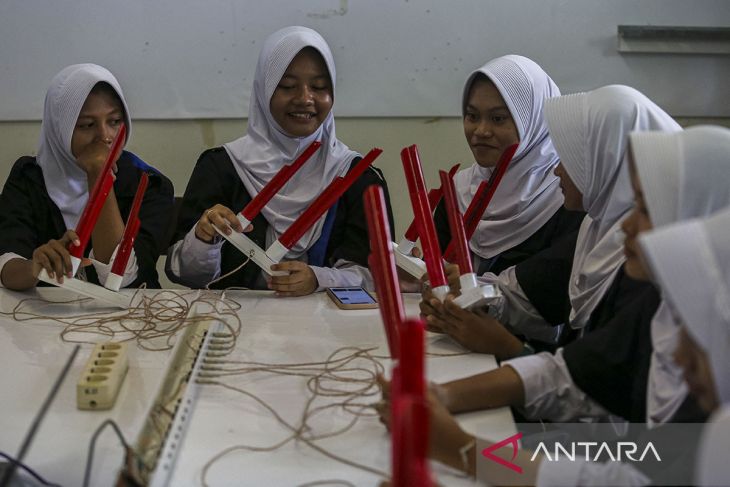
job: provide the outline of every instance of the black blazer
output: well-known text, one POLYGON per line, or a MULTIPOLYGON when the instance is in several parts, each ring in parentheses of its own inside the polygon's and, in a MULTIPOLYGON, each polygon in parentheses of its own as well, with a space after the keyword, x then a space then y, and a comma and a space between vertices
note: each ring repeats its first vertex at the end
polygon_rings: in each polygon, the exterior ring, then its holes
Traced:
MULTIPOLYGON (((221 146, 203 152, 194 169, 184 195, 173 243, 182 240, 199 219, 205 210, 216 204, 222 204, 237 213, 241 211, 252 199, 241 181, 229 156, 221 146)), ((364 191, 369 185, 377 184, 384 189, 391 232, 393 228, 393 218, 386 181, 379 170, 372 167, 364 172, 336 203, 336 213, 325 254, 325 266, 331 266, 341 258, 367 267, 367 257, 370 252, 363 202, 364 191)), ((255 265, 247 265, 238 272, 215 283, 213 288, 244 287, 252 289, 264 288, 260 278, 260 269, 255 265)), ((243 264, 245 256, 225 240, 221 250, 221 276, 243 264)), ((262 248, 265 247, 268 222, 261 213, 253 219, 253 230, 246 235, 262 248)), ((185 282, 166 269, 169 280, 190 286, 196 284, 185 282)), ((361 159, 357 157, 351 164, 350 169, 361 159)))
MULTIPOLYGON (((0 195, 0 255, 11 252, 30 259, 34 250, 52 239, 59 239, 67 229, 60 210, 48 195, 41 168, 34 157, 25 156, 16 161, 0 195)), ((169 179, 130 152, 124 151, 117 163, 118 170, 114 184, 114 190, 122 218, 126 221, 142 173, 146 172, 149 177, 149 184, 140 209, 141 227, 133 245, 139 269, 138 278, 128 287, 139 287, 143 282, 150 288, 160 288, 155 263, 166 245, 165 234, 173 210, 174 196, 173 186, 169 179)), ((86 268, 87 280, 98 284, 98 279, 92 265, 86 268)), ((91 249, 91 241, 86 250, 87 256, 91 249)))

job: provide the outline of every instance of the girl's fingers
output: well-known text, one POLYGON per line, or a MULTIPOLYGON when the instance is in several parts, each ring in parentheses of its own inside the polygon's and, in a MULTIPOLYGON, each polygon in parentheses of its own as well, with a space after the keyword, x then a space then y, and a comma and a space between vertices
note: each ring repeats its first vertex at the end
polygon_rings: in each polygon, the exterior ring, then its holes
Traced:
MULTIPOLYGON (((35 261, 41 268, 46 270, 46 272, 50 278, 54 278, 55 274, 52 266, 49 260, 45 254, 40 251, 34 258, 35 261)), ((38 278, 37 274, 35 277, 38 278)))

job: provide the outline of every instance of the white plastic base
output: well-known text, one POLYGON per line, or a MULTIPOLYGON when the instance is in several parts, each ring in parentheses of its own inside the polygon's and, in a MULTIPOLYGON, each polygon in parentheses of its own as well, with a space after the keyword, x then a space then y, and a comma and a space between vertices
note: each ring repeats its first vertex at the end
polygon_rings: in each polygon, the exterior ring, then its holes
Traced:
POLYGON ((394 247, 399 249, 403 255, 410 256, 411 252, 415 246, 415 242, 409 240, 404 237, 398 245, 394 243, 394 247))
POLYGON ((72 265, 72 275, 75 276, 78 271, 79 268, 81 263, 81 259, 77 257, 73 256, 70 256, 71 261, 72 265))
POLYGON ((237 216, 237 218, 241 224, 243 229, 245 230, 250 224, 251 222, 244 216, 240 213, 237 216))
POLYGON ((101 286, 82 281, 75 278, 64 278, 64 282, 60 284, 54 279, 50 278, 43 268, 39 274, 38 279, 55 286, 67 289, 81 295, 86 296, 120 309, 129 309, 131 302, 131 297, 122 294, 117 292, 111 291, 101 286))
POLYGON ((462 289, 461 295, 454 299, 454 303, 463 309, 467 309, 479 306, 487 305, 499 298, 501 294, 495 286, 490 284, 466 290, 462 289))
POLYGON ((476 274, 472 272, 470 273, 462 274, 459 279, 460 283, 460 287, 463 294, 464 291, 469 291, 478 287, 478 282, 476 278, 476 274))
POLYGON ((271 266, 276 263, 266 254, 267 253, 245 235, 232 230, 230 235, 225 235, 219 228, 214 227, 218 233, 245 255, 248 257, 266 273, 271 276, 288 275, 288 272, 278 271, 272 271, 271 266))
POLYGON ((120 290, 123 279, 123 276, 118 275, 110 272, 104 284, 104 287, 115 292, 120 290))
POLYGON ((402 247, 393 242, 395 261, 396 259, 396 265, 417 279, 420 279, 427 271, 427 269, 424 261, 415 257, 409 255, 405 255, 402 251, 402 247))
POLYGON ((441 286, 440 286, 432 288, 432 291, 433 295, 441 301, 445 301, 444 300, 450 291, 449 286, 445 285, 441 286))
POLYGON ((266 251, 266 255, 274 262, 280 262, 289 251, 289 249, 282 245, 280 241, 276 239, 270 246, 266 251))

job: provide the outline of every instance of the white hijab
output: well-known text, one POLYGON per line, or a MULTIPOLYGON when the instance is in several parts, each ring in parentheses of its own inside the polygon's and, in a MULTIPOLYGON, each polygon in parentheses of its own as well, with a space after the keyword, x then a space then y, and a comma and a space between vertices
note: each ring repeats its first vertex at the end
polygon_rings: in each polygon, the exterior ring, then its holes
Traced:
MULTIPOLYGON (((708 215, 730 204, 730 129, 708 126, 697 126, 675 134, 648 132, 630 135, 632 153, 646 204, 654 227, 659 228, 675 222, 708 215)), ((673 360, 673 354, 678 342, 679 327, 669 311, 667 303, 663 302, 652 321, 651 327, 653 348, 647 392, 647 418, 650 424, 666 422, 671 419, 685 398, 687 391, 681 370, 673 360)))
MULTIPOLYGON (((543 113, 545 99, 561 95, 559 89, 539 65, 527 58, 515 55, 507 55, 492 60, 471 74, 465 85, 462 106, 466 107, 470 90, 476 76, 481 73, 487 76, 498 89, 508 108, 517 128, 520 141, 517 151, 493 197, 488 210, 482 217, 474 234, 469 243, 472 251, 482 258, 488 259, 525 241, 538 230, 550 219, 563 203, 559 182, 553 171, 558 162, 558 156, 549 136, 543 113)), ((483 168, 476 163, 454 175, 461 212, 465 212, 481 182, 490 178, 493 168, 483 168)))
MULTIPOLYGON (((695 464, 695 484, 702 486, 714 486, 727 485, 730 472, 727 453, 730 446, 730 332, 730 209, 726 208, 708 217, 677 223, 642 235, 639 240, 643 251, 655 277, 690 335, 707 354, 721 405, 704 428, 695 464)), ((714 152, 719 156, 724 150, 727 155, 728 145, 724 143, 706 147, 704 152, 714 152)))
POLYGON ((75 228, 88 199, 89 188, 86 175, 71 152, 71 141, 75 126, 82 107, 93 87, 100 82, 108 83, 116 92, 123 106, 128 142, 131 131, 131 122, 128 108, 118 81, 106 68, 93 64, 76 64, 64 68, 53 78, 45 98, 43 121, 42 119, 37 161, 42 170, 47 192, 61 212, 67 229, 75 228))
MULTIPOLYGON (((338 140, 335 133, 334 110, 330 112, 318 130, 308 137, 297 138, 287 135, 275 121, 270 111, 270 100, 284 73, 295 56, 306 47, 312 47, 320 53, 326 63, 334 93, 336 77, 335 67, 331 51, 325 40, 316 31, 303 27, 293 26, 279 30, 268 37, 261 50, 257 64, 249 108, 247 132, 245 136, 224 145, 244 186, 251 197, 255 197, 282 167, 289 164, 314 140, 321 140, 322 146, 312 157, 269 202, 262 212, 269 224, 267 245, 280 236, 334 178, 347 172, 352 160, 359 155, 338 140)), ((319 238, 325 218, 324 215, 301 239, 288 254, 288 258, 297 258, 308 250, 319 238)))
POLYGON ((588 214, 580 227, 573 263, 569 287, 571 306, 570 323, 573 328, 584 328, 592 312, 602 299, 624 261, 620 224, 633 205, 633 197, 626 159, 629 132, 653 130, 676 131, 681 128, 674 120, 644 95, 631 87, 611 85, 586 93, 574 94, 548 100, 545 113, 551 136, 567 173, 583 195, 583 205, 588 214))
POLYGON ((726 208, 709 217, 676 223, 640 236, 640 244, 655 277, 664 292, 666 298, 678 315, 688 332, 707 353, 720 402, 724 404, 730 403, 730 297, 730 209, 726 208))

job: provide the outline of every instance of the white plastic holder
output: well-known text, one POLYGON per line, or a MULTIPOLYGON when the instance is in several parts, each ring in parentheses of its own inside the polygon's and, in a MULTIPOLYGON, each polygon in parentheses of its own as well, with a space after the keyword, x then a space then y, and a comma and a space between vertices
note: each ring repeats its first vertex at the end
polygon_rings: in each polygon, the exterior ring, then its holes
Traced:
POLYGON ((237 217, 237 218, 241 224, 243 229, 245 230, 251 223, 243 214, 239 213, 238 212, 237 217))
POLYGON ((434 296, 438 299, 443 302, 448 294, 450 290, 449 286, 447 285, 441 285, 443 286, 438 286, 431 289, 432 292, 434 296))
POLYGON ((123 276, 118 275, 110 272, 104 284, 105 288, 115 292, 117 292, 120 290, 123 279, 123 276))
POLYGON ((461 275, 459 279, 462 292, 471 290, 478 287, 478 282, 476 278, 476 274, 472 272, 466 273, 461 275))
POLYGON ((107 289, 101 286, 82 281, 78 279, 64 277, 63 283, 59 283, 48 275, 45 269, 42 269, 38 276, 38 279, 49 284, 66 289, 78 294, 89 297, 115 307, 122 309, 128 309, 131 304, 131 297, 107 289))
POLYGON ((290 249, 286 248, 278 239, 272 243, 266 251, 266 254, 272 261, 277 263, 281 261, 289 251, 290 249))
POLYGON ((400 245, 394 242, 392 243, 394 250, 394 254, 397 266, 415 278, 420 279, 427 271, 427 270, 424 260, 409 255, 413 247, 413 242, 404 239, 400 245), (407 244, 410 243, 410 248, 407 244), (406 243, 404 247, 404 242, 406 243))
POLYGON ((71 254, 70 258, 72 266, 72 276, 75 276, 78 271, 79 268, 81 263, 81 259, 72 255, 71 254))
POLYGON ((408 239, 404 237, 398 244, 394 243, 394 248, 398 249, 404 255, 410 255, 412 251, 415 247, 415 242, 408 239))
POLYGON ((271 259, 264 250, 245 235, 236 231, 229 227, 231 231, 230 235, 226 235, 223 231, 214 226, 217 233, 218 233, 246 256, 248 257, 266 273, 271 276, 288 275, 288 272, 278 271, 272 271, 270 267, 278 262, 271 259))
POLYGON ((453 300, 455 304, 463 309, 470 309, 479 306, 487 305, 498 299, 501 295, 497 287, 491 284, 466 289, 462 287, 460 296, 459 296, 453 300))

